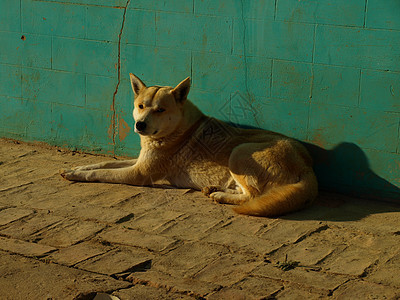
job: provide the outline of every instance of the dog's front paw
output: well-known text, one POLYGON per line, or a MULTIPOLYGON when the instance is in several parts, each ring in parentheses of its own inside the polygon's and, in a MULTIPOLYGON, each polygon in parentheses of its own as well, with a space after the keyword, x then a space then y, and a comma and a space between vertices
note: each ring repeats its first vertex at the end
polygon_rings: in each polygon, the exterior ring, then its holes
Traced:
POLYGON ((204 194, 208 197, 210 197, 212 193, 214 193, 220 190, 219 187, 215 186, 206 186, 208 187, 203 187, 201 191, 204 194))
POLYGON ((63 169, 59 171, 60 174, 64 179, 69 180, 74 180, 74 170, 70 169, 64 170, 66 169, 63 169))

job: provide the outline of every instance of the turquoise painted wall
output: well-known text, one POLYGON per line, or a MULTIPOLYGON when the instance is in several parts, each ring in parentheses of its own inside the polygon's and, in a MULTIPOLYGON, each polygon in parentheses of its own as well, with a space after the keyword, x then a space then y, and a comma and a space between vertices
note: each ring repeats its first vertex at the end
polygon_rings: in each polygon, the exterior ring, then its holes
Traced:
POLYGON ((133 106, 128 73, 133 72, 149 84, 175 85, 189 75, 193 81, 190 99, 208 114, 236 123, 278 131, 306 142, 316 161, 315 167, 322 187, 336 191, 400 202, 400 0, 219 0, 46 0, 0 0, 0 136, 32 141, 38 140, 61 146, 118 155, 137 155, 139 150, 138 136, 132 132, 133 123, 131 112, 133 106))

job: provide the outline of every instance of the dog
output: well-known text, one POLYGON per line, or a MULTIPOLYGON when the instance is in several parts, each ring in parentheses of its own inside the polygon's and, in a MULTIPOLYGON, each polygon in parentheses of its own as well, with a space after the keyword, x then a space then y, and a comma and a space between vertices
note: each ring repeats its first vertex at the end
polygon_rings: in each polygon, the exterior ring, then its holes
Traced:
POLYGON ((260 129, 244 129, 204 115, 191 101, 187 99, 191 84, 189 76, 175 87, 163 86, 147 86, 136 76, 130 73, 130 80, 134 95, 134 104, 133 117, 135 121, 135 132, 139 134, 141 139, 141 150, 138 159, 106 162, 62 171, 61 174, 66 180, 115 183, 143 186, 150 186, 158 180, 165 180, 174 187, 201 190, 204 194, 218 203, 235 205, 234 209, 237 213, 256 216, 275 217, 299 210, 309 204, 316 198, 318 191, 317 180, 312 167, 312 159, 302 144, 295 140, 278 133, 260 129))

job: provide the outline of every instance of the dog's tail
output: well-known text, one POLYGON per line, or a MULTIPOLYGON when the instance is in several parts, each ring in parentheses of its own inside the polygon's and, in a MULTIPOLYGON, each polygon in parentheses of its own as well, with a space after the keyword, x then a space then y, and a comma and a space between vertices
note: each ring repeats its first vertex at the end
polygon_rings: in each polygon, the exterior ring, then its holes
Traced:
POLYGON ((257 216, 272 217, 289 213, 300 209, 311 203, 316 198, 318 191, 318 185, 317 180, 313 172, 310 171, 303 174, 299 182, 296 183, 273 187, 269 189, 264 193, 254 198, 240 206, 233 208, 236 213, 257 216))

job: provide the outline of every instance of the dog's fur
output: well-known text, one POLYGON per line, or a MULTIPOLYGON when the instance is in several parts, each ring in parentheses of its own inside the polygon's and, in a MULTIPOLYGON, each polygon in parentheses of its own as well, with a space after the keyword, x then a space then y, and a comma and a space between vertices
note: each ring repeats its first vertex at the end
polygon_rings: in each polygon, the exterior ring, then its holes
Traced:
POLYGON ((138 159, 123 161, 115 161, 80 167, 60 173, 67 180, 118 183, 136 185, 151 185, 162 178, 176 187, 200 190, 217 202, 237 205, 233 208, 237 213, 261 216, 277 216, 300 209, 314 200, 317 194, 317 181, 312 168, 312 159, 304 147, 298 142, 280 134, 264 130, 238 128, 213 118, 207 117, 193 104, 187 98, 190 87, 190 78, 186 78, 174 88, 155 86, 147 87, 136 75, 130 74, 132 88, 135 96, 133 116, 136 122, 135 131, 139 133, 141 138, 141 151, 138 159))

